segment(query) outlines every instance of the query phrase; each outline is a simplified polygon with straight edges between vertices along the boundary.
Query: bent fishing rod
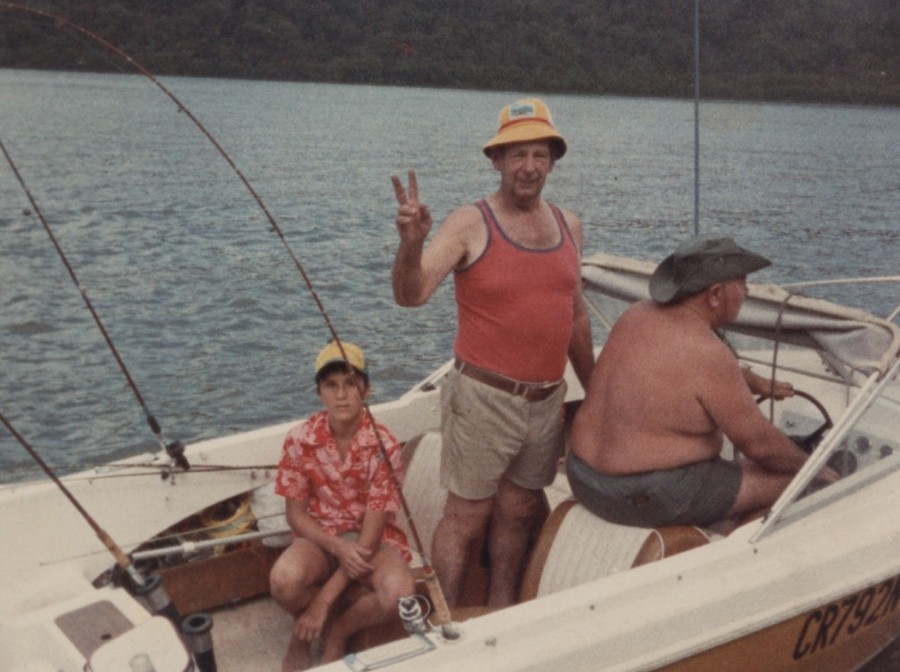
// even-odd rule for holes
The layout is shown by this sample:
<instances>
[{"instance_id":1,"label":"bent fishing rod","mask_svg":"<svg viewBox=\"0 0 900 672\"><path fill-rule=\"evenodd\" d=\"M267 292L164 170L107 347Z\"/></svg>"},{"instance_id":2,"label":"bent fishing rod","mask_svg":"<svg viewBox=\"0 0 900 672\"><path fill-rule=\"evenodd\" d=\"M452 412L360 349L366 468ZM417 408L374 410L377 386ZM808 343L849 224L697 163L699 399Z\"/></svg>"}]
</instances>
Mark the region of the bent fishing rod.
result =
<instances>
[{"instance_id":1,"label":"bent fishing rod","mask_svg":"<svg viewBox=\"0 0 900 672\"><path fill-rule=\"evenodd\" d=\"M81 284L73 268L53 232L41 209L3 142L0 139L0 149L28 199L35 213L54 246L70 277L78 290L87 308L134 395L141 407L150 428L160 445L173 460L178 467L187 470L190 466L184 454L184 444L179 441L168 441L163 434L159 422L149 409L140 391L91 301L86 288Z\"/></svg>"},{"instance_id":2,"label":"bent fishing rod","mask_svg":"<svg viewBox=\"0 0 900 672\"><path fill-rule=\"evenodd\" d=\"M31 445L15 428L7 418L0 411L0 421L6 428L9 433L14 437L72 504L83 518L94 531L99 539L114 557L117 565L128 574L138 587L145 585L145 579L134 567L132 561L88 512Z\"/></svg>"},{"instance_id":3,"label":"bent fishing rod","mask_svg":"<svg viewBox=\"0 0 900 672\"><path fill-rule=\"evenodd\" d=\"M147 578L136 568L132 560L90 514L25 438L19 433L8 419L0 411L0 422L20 444L70 502L81 516L94 531L97 537L115 559L116 566L121 570L129 580L133 594L144 599L152 612L161 614L180 627L181 617L162 584L159 574Z\"/></svg>"},{"instance_id":4,"label":"bent fishing rod","mask_svg":"<svg viewBox=\"0 0 900 672\"><path fill-rule=\"evenodd\" d=\"M295 253L288 243L280 226L251 183L224 148L212 134L175 94L162 84L154 74L121 49L86 28L55 14L16 3L1 1L0 7L26 12L52 21L58 25L70 28L116 56L122 59L137 72L147 78L175 104L179 112L185 115L209 141L241 181L264 214L269 224L282 242L305 283L334 340L339 341L337 333L306 271Z\"/></svg>"},{"instance_id":5,"label":"bent fishing rod","mask_svg":"<svg viewBox=\"0 0 900 672\"><path fill-rule=\"evenodd\" d=\"M350 361L346 353L341 339L301 261L288 242L280 226L256 190L221 144L180 99L167 88L147 69L118 47L85 28L58 15L16 3L0 1L0 7L32 14L69 28L86 37L99 46L122 59L137 72L147 78L175 104L179 112L183 113L209 141L241 181L264 215L272 229L279 238L299 273L319 312L332 338L336 343L345 362L350 366ZM436 575L417 530L397 475L389 456L368 403L363 399L363 406L378 443L379 451L385 463L398 494L401 506L418 552L423 562L426 581L434 603L436 615L448 639L459 637L451 625L450 613Z\"/></svg>"}]
</instances>

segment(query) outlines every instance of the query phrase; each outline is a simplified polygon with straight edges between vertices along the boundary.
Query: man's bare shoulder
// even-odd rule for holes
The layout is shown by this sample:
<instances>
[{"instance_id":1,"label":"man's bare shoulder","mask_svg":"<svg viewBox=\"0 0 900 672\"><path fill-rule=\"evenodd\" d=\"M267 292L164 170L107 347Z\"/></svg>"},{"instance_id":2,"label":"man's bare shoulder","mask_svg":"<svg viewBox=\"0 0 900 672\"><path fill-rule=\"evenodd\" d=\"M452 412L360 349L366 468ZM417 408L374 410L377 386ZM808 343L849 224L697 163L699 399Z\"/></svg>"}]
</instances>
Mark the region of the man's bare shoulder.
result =
<instances>
[{"instance_id":1,"label":"man's bare shoulder","mask_svg":"<svg viewBox=\"0 0 900 672\"><path fill-rule=\"evenodd\" d=\"M458 207L449 213L440 226L441 229L447 229L454 232L462 232L474 230L479 230L484 228L483 218L481 212L477 206L473 204L469 204Z\"/></svg>"},{"instance_id":2,"label":"man's bare shoulder","mask_svg":"<svg viewBox=\"0 0 900 672\"><path fill-rule=\"evenodd\" d=\"M646 362L649 356L655 357L667 348L667 338L662 332L669 330L664 317L652 301L643 300L635 303L628 307L616 321L608 337L603 349L607 355L604 359L614 356L616 360L633 362L638 361Z\"/></svg>"},{"instance_id":3,"label":"man's bare shoulder","mask_svg":"<svg viewBox=\"0 0 900 672\"><path fill-rule=\"evenodd\" d=\"M559 210L562 214L568 224L572 226L581 226L580 216L574 211L567 208L554 203L554 204Z\"/></svg>"},{"instance_id":4,"label":"man's bare shoulder","mask_svg":"<svg viewBox=\"0 0 900 672\"><path fill-rule=\"evenodd\" d=\"M580 237L582 234L582 224L579 215L574 211L559 205L560 204L552 203L559 211L562 215L567 225L573 234Z\"/></svg>"},{"instance_id":5,"label":"man's bare shoulder","mask_svg":"<svg viewBox=\"0 0 900 672\"><path fill-rule=\"evenodd\" d=\"M614 329L619 340L623 340L627 343L644 343L649 347L666 351L678 350L681 362L706 361L719 364L723 359L734 360L731 352L709 327L697 322L689 313L666 306L661 306L650 300L644 300L633 303L618 319Z\"/></svg>"},{"instance_id":6,"label":"man's bare shoulder","mask_svg":"<svg viewBox=\"0 0 900 672\"><path fill-rule=\"evenodd\" d=\"M467 205L454 209L442 222L432 242L425 251L425 266L438 266L441 277L452 268L466 265L470 259L476 258L486 244L487 230L480 211L475 205Z\"/></svg>"},{"instance_id":7,"label":"man's bare shoulder","mask_svg":"<svg viewBox=\"0 0 900 672\"><path fill-rule=\"evenodd\" d=\"M693 337L683 343L682 347L686 354L685 360L695 371L699 396L706 399L722 398L727 395L743 393L743 379L738 361L725 342L710 329L701 330Z\"/></svg>"},{"instance_id":8,"label":"man's bare shoulder","mask_svg":"<svg viewBox=\"0 0 900 672\"><path fill-rule=\"evenodd\" d=\"M710 328L698 328L690 331L686 330L679 334L682 341L681 345L686 355L694 365L699 367L701 371L706 373L723 372L739 371L737 360L726 344Z\"/></svg>"},{"instance_id":9,"label":"man's bare shoulder","mask_svg":"<svg viewBox=\"0 0 900 672\"><path fill-rule=\"evenodd\" d=\"M665 327L668 322L675 326L675 321L668 316L666 311L651 300L640 300L630 305L622 314L616 322L615 329L621 331L651 329L655 331Z\"/></svg>"}]
</instances>

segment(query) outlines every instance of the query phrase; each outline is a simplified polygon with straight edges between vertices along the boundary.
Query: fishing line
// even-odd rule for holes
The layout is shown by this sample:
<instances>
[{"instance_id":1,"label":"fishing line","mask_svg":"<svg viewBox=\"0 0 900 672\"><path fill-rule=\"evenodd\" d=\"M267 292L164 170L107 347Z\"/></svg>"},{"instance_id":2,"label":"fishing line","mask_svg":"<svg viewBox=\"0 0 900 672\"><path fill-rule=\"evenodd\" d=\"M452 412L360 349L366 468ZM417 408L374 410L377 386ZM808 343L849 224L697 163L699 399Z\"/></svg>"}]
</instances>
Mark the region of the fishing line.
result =
<instances>
[{"instance_id":1,"label":"fishing line","mask_svg":"<svg viewBox=\"0 0 900 672\"><path fill-rule=\"evenodd\" d=\"M92 303L88 296L87 290L80 282L75 272L31 192L3 142L0 139L0 149L21 186L56 250L60 258L87 307L134 395L144 412L147 422L160 445L180 468L189 469L190 465L184 455L184 445L179 441L168 442L162 433L160 423L151 412Z\"/></svg>"},{"instance_id":2,"label":"fishing line","mask_svg":"<svg viewBox=\"0 0 900 672\"><path fill-rule=\"evenodd\" d=\"M56 15L16 3L0 2L0 7L27 12L50 20L61 26L68 27L125 60L129 65L156 85L204 135L236 174L264 214L272 229L276 233L301 276L332 338L337 345L345 362L350 363L340 338L302 263L288 242L280 226L248 179L218 141L188 108L148 70L121 49L81 26ZM398 494L401 506L406 517L411 535L423 562L426 578L433 585L437 583L437 579L420 538L394 468L390 460L368 403L363 400L364 409L378 443L380 453L387 467ZM435 610L444 627L445 636L456 636L450 628L449 611L445 602L435 605ZM443 593L438 586L433 592L433 599L437 604L444 601Z\"/></svg>"},{"instance_id":3,"label":"fishing line","mask_svg":"<svg viewBox=\"0 0 900 672\"><path fill-rule=\"evenodd\" d=\"M66 478L69 482L85 481L93 483L101 481L130 478L135 478L158 475L164 478L171 478L173 475L170 467L158 464L144 463L127 464L111 463L103 466L113 471L106 473L96 471L86 475L73 475ZM190 472L194 475L207 474L223 472L249 472L251 478L255 478L255 472L275 472L279 465L240 465L236 466L226 465L195 465L191 466ZM6 485L0 485L0 491L17 487L14 483Z\"/></svg>"}]
</instances>

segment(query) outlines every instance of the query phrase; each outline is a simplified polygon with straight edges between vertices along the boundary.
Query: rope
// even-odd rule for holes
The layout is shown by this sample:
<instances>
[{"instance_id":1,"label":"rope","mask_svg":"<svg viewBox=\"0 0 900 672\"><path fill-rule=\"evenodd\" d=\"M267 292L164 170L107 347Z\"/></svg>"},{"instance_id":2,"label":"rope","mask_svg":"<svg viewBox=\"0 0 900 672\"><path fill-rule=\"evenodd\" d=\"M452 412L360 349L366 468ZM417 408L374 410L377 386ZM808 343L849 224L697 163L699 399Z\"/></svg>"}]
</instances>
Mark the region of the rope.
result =
<instances>
[{"instance_id":1,"label":"rope","mask_svg":"<svg viewBox=\"0 0 900 672\"><path fill-rule=\"evenodd\" d=\"M770 385L770 389L773 393L770 398L769 405L769 418L770 422L774 422L774 404L775 400L774 393L775 388L778 357L781 341L781 332L783 324L783 315L789 301L794 295L789 292L780 305L776 320L776 326L773 350L773 357L771 369Z\"/></svg>"}]
</instances>

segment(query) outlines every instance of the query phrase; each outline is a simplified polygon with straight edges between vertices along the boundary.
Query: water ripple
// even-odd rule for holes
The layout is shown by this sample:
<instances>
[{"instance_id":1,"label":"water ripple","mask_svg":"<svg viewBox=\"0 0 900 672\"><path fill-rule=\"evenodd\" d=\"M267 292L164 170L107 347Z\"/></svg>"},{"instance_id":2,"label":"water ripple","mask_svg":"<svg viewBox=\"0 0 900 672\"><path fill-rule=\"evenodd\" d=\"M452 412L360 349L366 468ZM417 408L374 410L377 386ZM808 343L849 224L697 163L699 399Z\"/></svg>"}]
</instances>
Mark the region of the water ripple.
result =
<instances>
[{"instance_id":1,"label":"water ripple","mask_svg":"<svg viewBox=\"0 0 900 672\"><path fill-rule=\"evenodd\" d=\"M229 168L188 122L139 77L0 70L5 141L150 407L170 437L193 441L299 417L317 406L311 361L329 335L302 279L279 239ZM371 363L375 402L396 397L444 361L451 352L455 320L452 288L445 282L426 307L410 310L394 305L389 277L396 236L390 174L417 169L421 192L436 218L495 189L496 174L480 152L508 95L499 93L170 78L168 84L214 132L261 194L302 263L341 336L364 345ZM775 281L892 272L898 261L896 110L710 103L704 110L701 227L727 233L771 256L776 264L760 274ZM8 174L0 182L0 333L4 371L0 381L0 409L64 472L155 447L142 413L16 181ZM689 102L561 95L548 101L571 149L547 181L547 197L580 213L588 249L659 260L693 229L693 108ZM10 437L0 436L0 481L35 475ZM835 296L875 310L894 300L884 292L844 289Z\"/></svg>"}]
</instances>

